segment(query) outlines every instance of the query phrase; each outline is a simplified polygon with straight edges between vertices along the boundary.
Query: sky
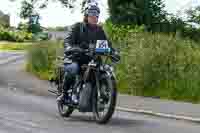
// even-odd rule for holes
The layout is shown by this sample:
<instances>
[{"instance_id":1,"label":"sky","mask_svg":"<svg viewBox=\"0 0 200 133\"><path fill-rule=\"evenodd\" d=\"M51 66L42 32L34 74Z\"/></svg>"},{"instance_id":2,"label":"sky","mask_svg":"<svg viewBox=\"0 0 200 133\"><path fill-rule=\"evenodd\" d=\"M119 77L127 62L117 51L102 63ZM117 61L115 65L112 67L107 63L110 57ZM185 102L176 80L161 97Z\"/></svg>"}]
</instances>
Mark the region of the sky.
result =
<instances>
[{"instance_id":1,"label":"sky","mask_svg":"<svg viewBox=\"0 0 200 133\"><path fill-rule=\"evenodd\" d=\"M39 12L41 16L41 18L40 22L42 26L48 27L65 26L70 25L74 23L82 20L82 16L79 5L75 8L74 12L69 11L69 10L64 7L58 2L50 2L47 8L40 11ZM5 13L10 15L11 19L11 25L13 26L17 26L20 21L19 15L21 3L22 0L16 0L16 2L11 2L8 0L1 0L0 9L2 11ZM179 15L180 14L179 10L183 12L183 10L189 7L196 5L200 5L200 0L164 0L164 2L166 6L166 10L170 13L177 14ZM107 17L109 16L107 11L108 9L107 0L96 0L100 2L100 10L101 8L100 21L103 22L104 22Z\"/></svg>"}]
</instances>

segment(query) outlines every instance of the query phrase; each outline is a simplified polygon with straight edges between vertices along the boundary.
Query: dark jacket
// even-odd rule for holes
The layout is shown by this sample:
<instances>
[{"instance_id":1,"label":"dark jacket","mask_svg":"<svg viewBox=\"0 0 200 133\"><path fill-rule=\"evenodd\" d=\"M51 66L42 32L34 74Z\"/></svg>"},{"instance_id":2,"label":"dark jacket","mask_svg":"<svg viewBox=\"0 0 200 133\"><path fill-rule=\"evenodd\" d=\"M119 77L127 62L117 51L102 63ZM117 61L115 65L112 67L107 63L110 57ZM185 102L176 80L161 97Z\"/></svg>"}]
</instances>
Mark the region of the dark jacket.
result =
<instances>
[{"instance_id":1,"label":"dark jacket","mask_svg":"<svg viewBox=\"0 0 200 133\"><path fill-rule=\"evenodd\" d=\"M95 40L108 40L109 44L109 47L112 48L112 46L108 39L107 38L102 27L97 25L96 27L92 27L89 25L85 23L77 23L73 25L72 26L66 37L64 41L64 44L65 52L67 52L67 47L78 47L84 49L88 49L91 42L94 43L97 41ZM72 55L72 59L77 62L81 65L82 64L88 63L89 60L90 62L90 57L88 56L77 56L81 58L76 58L75 54L73 57Z\"/></svg>"},{"instance_id":2,"label":"dark jacket","mask_svg":"<svg viewBox=\"0 0 200 133\"><path fill-rule=\"evenodd\" d=\"M106 36L102 27L97 25L96 27L92 27L85 23L77 23L73 25L72 26L66 37L64 41L64 48L66 49L67 46L76 47L78 47L86 49L89 47L89 44L91 41L94 42L97 40L107 40L109 41ZM111 43L109 42L110 47L111 47Z\"/></svg>"}]
</instances>

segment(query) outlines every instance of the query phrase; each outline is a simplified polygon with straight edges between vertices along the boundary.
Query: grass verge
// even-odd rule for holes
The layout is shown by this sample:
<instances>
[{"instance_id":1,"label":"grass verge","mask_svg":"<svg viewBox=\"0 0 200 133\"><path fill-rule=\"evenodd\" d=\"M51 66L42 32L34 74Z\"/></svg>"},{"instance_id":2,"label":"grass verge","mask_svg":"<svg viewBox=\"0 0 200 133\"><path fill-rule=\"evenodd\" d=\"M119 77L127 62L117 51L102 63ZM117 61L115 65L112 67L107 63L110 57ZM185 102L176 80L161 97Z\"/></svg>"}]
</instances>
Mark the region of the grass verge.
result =
<instances>
[{"instance_id":1,"label":"grass verge","mask_svg":"<svg viewBox=\"0 0 200 133\"><path fill-rule=\"evenodd\" d=\"M32 45L34 45L34 43L28 42L24 43L20 43L8 42L0 42L0 50L3 51L9 50L13 51L26 50Z\"/></svg>"}]
</instances>

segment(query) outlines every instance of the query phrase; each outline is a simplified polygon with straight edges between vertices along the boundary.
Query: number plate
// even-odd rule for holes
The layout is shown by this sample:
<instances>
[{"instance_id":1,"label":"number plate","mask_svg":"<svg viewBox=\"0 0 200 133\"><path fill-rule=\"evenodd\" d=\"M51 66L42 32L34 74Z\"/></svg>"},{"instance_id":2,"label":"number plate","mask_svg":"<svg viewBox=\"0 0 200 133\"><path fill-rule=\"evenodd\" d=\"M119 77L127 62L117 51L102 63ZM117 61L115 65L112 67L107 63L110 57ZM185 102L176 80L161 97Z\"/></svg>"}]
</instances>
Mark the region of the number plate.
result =
<instances>
[{"instance_id":1,"label":"number plate","mask_svg":"<svg viewBox=\"0 0 200 133\"><path fill-rule=\"evenodd\" d=\"M110 52L110 47L109 49L108 41L106 40L97 40L96 47L96 52L99 53L105 53Z\"/></svg>"},{"instance_id":2,"label":"number plate","mask_svg":"<svg viewBox=\"0 0 200 133\"><path fill-rule=\"evenodd\" d=\"M106 49L109 48L108 43L108 41L106 40L97 40L96 48Z\"/></svg>"}]
</instances>

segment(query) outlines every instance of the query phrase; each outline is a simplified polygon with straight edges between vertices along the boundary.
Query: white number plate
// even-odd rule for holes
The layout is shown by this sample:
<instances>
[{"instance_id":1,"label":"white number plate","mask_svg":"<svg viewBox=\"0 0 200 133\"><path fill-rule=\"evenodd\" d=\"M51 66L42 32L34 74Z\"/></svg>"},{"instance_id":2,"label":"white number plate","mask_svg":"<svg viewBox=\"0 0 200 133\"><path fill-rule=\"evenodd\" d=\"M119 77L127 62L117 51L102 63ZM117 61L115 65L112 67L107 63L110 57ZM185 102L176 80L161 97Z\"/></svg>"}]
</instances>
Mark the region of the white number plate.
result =
<instances>
[{"instance_id":1,"label":"white number plate","mask_svg":"<svg viewBox=\"0 0 200 133\"><path fill-rule=\"evenodd\" d=\"M106 49L109 48L108 43L108 41L106 40L97 40L96 48Z\"/></svg>"}]
</instances>

